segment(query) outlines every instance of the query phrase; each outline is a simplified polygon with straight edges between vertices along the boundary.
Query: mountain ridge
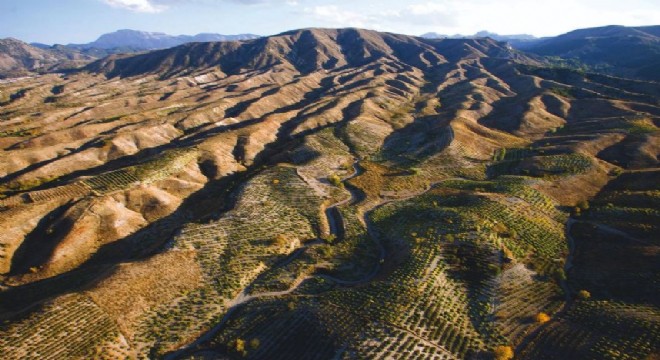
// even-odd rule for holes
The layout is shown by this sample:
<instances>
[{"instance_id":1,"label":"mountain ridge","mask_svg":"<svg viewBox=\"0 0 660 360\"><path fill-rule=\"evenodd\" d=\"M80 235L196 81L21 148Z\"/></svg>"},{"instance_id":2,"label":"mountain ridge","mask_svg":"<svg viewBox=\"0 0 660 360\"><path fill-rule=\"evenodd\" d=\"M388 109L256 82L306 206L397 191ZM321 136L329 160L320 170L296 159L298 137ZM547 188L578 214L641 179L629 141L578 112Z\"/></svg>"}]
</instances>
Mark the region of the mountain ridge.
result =
<instances>
[{"instance_id":1,"label":"mountain ridge","mask_svg":"<svg viewBox=\"0 0 660 360\"><path fill-rule=\"evenodd\" d=\"M431 63L446 62L446 57L462 57L471 52L476 56L484 56L516 58L521 61L531 63L537 60L507 48L502 44L490 39L444 39L434 40L402 35L358 29L327 29L312 28L291 31L268 37L240 42L198 43L186 44L173 48L131 56L112 56L95 62L85 67L84 70L104 73L110 77L121 76L133 76L148 73L159 73L167 77L185 71L193 71L217 65L224 73L232 73L242 68L257 70L274 66L286 66L295 68L304 73L321 69L336 69L345 66L356 66L391 55L405 61L410 65L426 67Z\"/></svg>"},{"instance_id":2,"label":"mountain ridge","mask_svg":"<svg viewBox=\"0 0 660 360\"><path fill-rule=\"evenodd\" d=\"M554 37L539 40L524 46L517 45L522 50L543 56L553 56L568 59L575 59L600 71L620 76L648 79L660 82L660 74L657 70L660 64L660 26L630 27L612 25L597 28L579 29Z\"/></svg>"}]
</instances>

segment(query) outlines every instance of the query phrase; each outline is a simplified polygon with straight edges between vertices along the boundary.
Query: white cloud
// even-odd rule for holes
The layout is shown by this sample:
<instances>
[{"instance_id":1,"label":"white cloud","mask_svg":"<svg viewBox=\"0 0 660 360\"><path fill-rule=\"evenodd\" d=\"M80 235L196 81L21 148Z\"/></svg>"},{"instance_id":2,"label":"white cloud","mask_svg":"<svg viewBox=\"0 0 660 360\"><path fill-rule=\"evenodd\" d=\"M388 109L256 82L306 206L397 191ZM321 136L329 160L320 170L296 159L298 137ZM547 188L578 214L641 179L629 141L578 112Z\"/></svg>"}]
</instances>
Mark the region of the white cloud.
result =
<instances>
[{"instance_id":1,"label":"white cloud","mask_svg":"<svg viewBox=\"0 0 660 360\"><path fill-rule=\"evenodd\" d=\"M427 2L425 3L413 3L401 9L395 10L391 10L382 12L381 16L389 21L404 22L416 25L432 25L453 26L457 24L458 12L454 1L448 1L444 3Z\"/></svg>"},{"instance_id":2,"label":"white cloud","mask_svg":"<svg viewBox=\"0 0 660 360\"><path fill-rule=\"evenodd\" d=\"M374 18L365 14L342 9L334 5L318 5L320 6L308 7L303 10L304 14L308 15L327 26L336 26L343 27L347 26L358 27L372 27Z\"/></svg>"},{"instance_id":3,"label":"white cloud","mask_svg":"<svg viewBox=\"0 0 660 360\"><path fill-rule=\"evenodd\" d=\"M156 13L161 12L167 9L167 6L161 4L157 4L152 1L148 0L104 0L104 2L113 7L118 8L125 9L136 12L149 13Z\"/></svg>"},{"instance_id":4,"label":"white cloud","mask_svg":"<svg viewBox=\"0 0 660 360\"><path fill-rule=\"evenodd\" d=\"M299 13L315 26L324 27L353 27L393 31L404 31L411 27L420 29L425 26L442 27L450 28L456 26L458 17L455 4L460 0L449 0L447 5L434 2L416 2L406 5L392 1L377 7L358 2L349 5L349 0L342 0L340 5L328 4L304 7Z\"/></svg>"}]
</instances>

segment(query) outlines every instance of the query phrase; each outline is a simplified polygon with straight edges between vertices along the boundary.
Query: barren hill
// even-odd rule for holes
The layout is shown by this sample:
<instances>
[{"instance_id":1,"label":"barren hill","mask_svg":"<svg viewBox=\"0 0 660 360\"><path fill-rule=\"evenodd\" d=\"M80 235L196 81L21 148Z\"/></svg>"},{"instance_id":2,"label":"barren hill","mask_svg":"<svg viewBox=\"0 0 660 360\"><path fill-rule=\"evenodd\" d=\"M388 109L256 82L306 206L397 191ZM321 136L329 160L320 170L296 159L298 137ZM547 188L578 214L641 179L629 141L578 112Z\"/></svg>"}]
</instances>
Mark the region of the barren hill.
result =
<instances>
[{"instance_id":1,"label":"barren hill","mask_svg":"<svg viewBox=\"0 0 660 360\"><path fill-rule=\"evenodd\" d=\"M428 39L356 29L305 29L242 42L193 43L137 55L116 55L94 62L76 73L47 75L0 84L0 181L3 197L0 202L0 353L3 358L186 358L317 359L338 358L483 359L511 350L521 359L569 359L654 356L660 350L660 313L658 301L658 156L660 152L660 90L657 83L547 67L544 62L489 39Z\"/></svg>"},{"instance_id":2,"label":"barren hill","mask_svg":"<svg viewBox=\"0 0 660 360\"><path fill-rule=\"evenodd\" d=\"M46 50L35 47L15 39L9 38L5 39L0 39L0 78L22 76L38 72L43 72L51 70L57 67L72 67L76 65L81 65L85 62L93 60L92 57L74 52L67 52L55 50Z\"/></svg>"},{"instance_id":3,"label":"barren hill","mask_svg":"<svg viewBox=\"0 0 660 360\"><path fill-rule=\"evenodd\" d=\"M164 77L202 71L213 67L226 74L234 74L252 70L264 70L274 68L292 70L304 74L321 70L333 70L349 67L361 66L369 63L388 59L419 68L425 68L467 57L494 57L528 59L524 55L512 52L496 41L489 39L459 40L433 40L393 34L379 33L373 31L357 29L306 29L258 39L238 42L223 42L191 43L176 47L135 56L111 56L89 65L86 69L92 72L100 72L110 77L123 77L150 74L158 74Z\"/></svg>"}]
</instances>

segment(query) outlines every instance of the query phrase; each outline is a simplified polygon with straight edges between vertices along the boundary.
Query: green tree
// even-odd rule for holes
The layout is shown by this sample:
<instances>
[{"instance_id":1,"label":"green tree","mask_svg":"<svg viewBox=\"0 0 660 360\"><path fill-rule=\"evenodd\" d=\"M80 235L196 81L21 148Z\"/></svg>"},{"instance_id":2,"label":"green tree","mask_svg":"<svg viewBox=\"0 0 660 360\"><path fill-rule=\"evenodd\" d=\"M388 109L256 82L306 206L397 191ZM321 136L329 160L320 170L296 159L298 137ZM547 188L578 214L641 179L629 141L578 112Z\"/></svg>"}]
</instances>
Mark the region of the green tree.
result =
<instances>
[{"instance_id":1,"label":"green tree","mask_svg":"<svg viewBox=\"0 0 660 360\"><path fill-rule=\"evenodd\" d=\"M340 188L343 188L344 185L343 184L340 177L336 174L332 174L328 176L327 180L333 185Z\"/></svg>"}]
</instances>

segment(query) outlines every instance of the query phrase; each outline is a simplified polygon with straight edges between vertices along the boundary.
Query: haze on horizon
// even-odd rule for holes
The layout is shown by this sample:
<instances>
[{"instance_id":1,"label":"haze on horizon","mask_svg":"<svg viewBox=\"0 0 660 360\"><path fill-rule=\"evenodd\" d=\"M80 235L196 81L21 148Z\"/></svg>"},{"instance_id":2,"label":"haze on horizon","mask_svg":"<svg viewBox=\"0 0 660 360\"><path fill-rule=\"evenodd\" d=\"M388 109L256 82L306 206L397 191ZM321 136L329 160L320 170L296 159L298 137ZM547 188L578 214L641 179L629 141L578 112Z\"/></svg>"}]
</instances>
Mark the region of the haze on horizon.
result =
<instances>
[{"instance_id":1,"label":"haze on horizon","mask_svg":"<svg viewBox=\"0 0 660 360\"><path fill-rule=\"evenodd\" d=\"M613 0L540 1L506 0L495 2L483 0L449 0L445 1L401 0L383 0L376 3L370 1L350 0L60 0L56 2L36 0L7 1L0 0L0 38L13 37L27 42L58 43L85 43L95 40L99 35L119 29L129 29L164 32L170 34L195 34L205 32L228 34L250 33L268 35L299 28L316 27L356 27L414 35L430 32L445 34L473 34L483 29L501 34L531 34L537 36L556 35L580 28L610 25L642 26L660 24L660 6L656 0L631 0L624 2Z\"/></svg>"}]
</instances>

